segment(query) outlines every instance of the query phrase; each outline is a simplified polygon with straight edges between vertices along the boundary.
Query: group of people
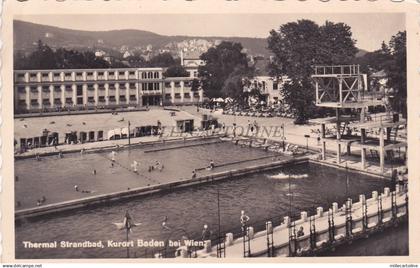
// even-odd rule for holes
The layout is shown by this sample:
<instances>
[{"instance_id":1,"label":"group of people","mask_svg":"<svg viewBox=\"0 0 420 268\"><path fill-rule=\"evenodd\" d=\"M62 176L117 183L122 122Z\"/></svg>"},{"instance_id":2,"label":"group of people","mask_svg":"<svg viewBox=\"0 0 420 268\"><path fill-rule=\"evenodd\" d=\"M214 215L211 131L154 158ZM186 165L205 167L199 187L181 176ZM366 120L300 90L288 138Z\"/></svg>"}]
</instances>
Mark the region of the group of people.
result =
<instances>
[{"instance_id":1,"label":"group of people","mask_svg":"<svg viewBox=\"0 0 420 268\"><path fill-rule=\"evenodd\" d=\"M155 170L163 171L162 170L164 169L164 165L160 162L157 160L156 160L154 165L149 165L149 167L148 171L151 172Z\"/></svg>"},{"instance_id":2,"label":"group of people","mask_svg":"<svg viewBox=\"0 0 420 268\"><path fill-rule=\"evenodd\" d=\"M89 190L85 190L79 189L78 185L74 185L74 188L76 192L87 193L93 193L93 191Z\"/></svg>"}]
</instances>

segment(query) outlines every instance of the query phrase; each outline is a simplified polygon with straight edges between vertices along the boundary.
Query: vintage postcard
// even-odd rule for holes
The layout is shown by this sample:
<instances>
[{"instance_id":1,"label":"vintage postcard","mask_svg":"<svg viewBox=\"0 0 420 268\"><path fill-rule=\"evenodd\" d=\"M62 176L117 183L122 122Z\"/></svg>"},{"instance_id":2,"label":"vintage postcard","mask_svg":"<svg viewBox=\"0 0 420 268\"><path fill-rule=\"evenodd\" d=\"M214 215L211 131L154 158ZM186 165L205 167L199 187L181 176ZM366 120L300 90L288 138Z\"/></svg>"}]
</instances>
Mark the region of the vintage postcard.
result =
<instances>
[{"instance_id":1,"label":"vintage postcard","mask_svg":"<svg viewBox=\"0 0 420 268\"><path fill-rule=\"evenodd\" d=\"M420 9L418 3L383 1L330 2L288 1L19 1L9 0L3 2L1 68L1 103L2 179L1 205L2 263L31 262L111 261L198 262L261 261L280 262L372 262L411 263L419 260L418 232L419 172L419 37Z\"/></svg>"}]
</instances>

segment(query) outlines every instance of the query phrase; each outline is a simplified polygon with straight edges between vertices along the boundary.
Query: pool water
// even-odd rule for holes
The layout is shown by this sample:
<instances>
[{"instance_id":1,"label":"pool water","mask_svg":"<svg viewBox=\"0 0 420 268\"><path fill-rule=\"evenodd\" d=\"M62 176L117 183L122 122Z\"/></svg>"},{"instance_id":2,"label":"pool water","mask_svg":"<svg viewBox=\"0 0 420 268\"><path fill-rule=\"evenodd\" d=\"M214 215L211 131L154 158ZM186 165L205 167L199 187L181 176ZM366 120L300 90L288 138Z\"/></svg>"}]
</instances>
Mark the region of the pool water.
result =
<instances>
[{"instance_id":1,"label":"pool water","mask_svg":"<svg viewBox=\"0 0 420 268\"><path fill-rule=\"evenodd\" d=\"M192 170L207 167L212 159L217 167L212 172L218 172L235 168L245 167L250 164L246 162L218 167L217 165L266 157L274 155L261 149L237 146L230 142L219 142L219 139L204 141L191 141L126 150L117 150L115 158L116 162L111 167L111 152L86 153L82 155L80 153L66 154L60 159L58 155L47 157L42 157L40 162L33 158L15 161L15 175L18 179L15 183L15 201L20 203L19 209L36 207L38 199L45 195L46 199L45 205L54 203L125 190L150 185L165 183L187 178L191 178ZM157 169L151 172L148 171L150 165L155 165L157 160L165 167L161 170ZM138 162L138 174L134 173L132 166L134 159ZM197 174L202 175L210 172L201 169ZM288 158L279 155L276 160ZM76 184L80 191L76 192L74 188ZM83 194L82 190L90 192ZM270 158L263 161L272 161ZM97 174L92 174L95 169ZM155 149L166 149L161 151Z\"/></svg>"},{"instance_id":2,"label":"pool water","mask_svg":"<svg viewBox=\"0 0 420 268\"><path fill-rule=\"evenodd\" d=\"M130 235L130 239L179 240L184 234L194 239L200 239L203 225L208 224L214 239L218 228L217 192L219 189L221 229L222 234L229 232L239 233L240 227L239 219L241 210L245 210L250 219L249 224L257 229L264 229L266 220L272 220L276 226L282 221L282 217L289 214L296 215L305 210L312 214L317 206L322 206L326 209L333 202L343 203L346 194L355 200L364 192L368 197L373 190L381 191L389 183L382 179L310 163L305 163L257 174L246 175L239 178L200 185L176 190L169 193L152 195L110 205L48 217L16 224L16 258L126 258L126 248L120 248L48 249L24 249L22 241L42 242L61 241L72 241L76 242L105 240L125 241L125 232L116 229L114 222L121 222L127 209L136 222L142 222L140 226L136 227ZM131 256L144 257L152 257L155 250L142 248L130 249ZM288 174L309 175L291 179L272 178L280 173ZM165 231L160 224L166 215L168 219L167 224L172 231ZM194 161L177 156L176 161Z\"/></svg>"}]
</instances>

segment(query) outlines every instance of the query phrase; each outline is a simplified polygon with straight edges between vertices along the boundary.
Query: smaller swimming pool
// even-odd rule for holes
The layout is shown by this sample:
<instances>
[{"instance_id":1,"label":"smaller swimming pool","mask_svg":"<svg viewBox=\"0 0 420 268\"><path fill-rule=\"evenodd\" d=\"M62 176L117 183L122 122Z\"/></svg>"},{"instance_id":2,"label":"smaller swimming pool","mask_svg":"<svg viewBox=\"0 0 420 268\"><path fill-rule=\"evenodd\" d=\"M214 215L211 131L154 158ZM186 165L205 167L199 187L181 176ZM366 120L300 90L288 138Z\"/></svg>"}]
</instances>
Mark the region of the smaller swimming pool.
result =
<instances>
[{"instance_id":1,"label":"smaller swimming pool","mask_svg":"<svg viewBox=\"0 0 420 268\"><path fill-rule=\"evenodd\" d=\"M229 142L223 142L218 139L213 140L177 142L153 146L141 147L116 151L115 163L111 162L111 151L80 154L81 153L66 154L61 158L54 156L42 157L40 162L34 159L15 160L15 175L18 179L15 183L15 200L21 204L17 209L37 207L37 200L45 196L46 200L45 204L49 204L120 191L145 186L165 183L174 181L178 181L182 178L191 178L193 169L201 169L196 173L200 175L245 167L251 163L246 161L258 159L253 164L272 162L274 154L260 149L239 146ZM217 167L211 171L202 170L209 164L212 159ZM138 163L137 169L138 173L134 173L133 161ZM276 160L286 159L286 156L275 156ZM149 173L150 166L157 167ZM79 192L75 191L74 185L78 186ZM155 166L158 161L160 166Z\"/></svg>"}]
</instances>

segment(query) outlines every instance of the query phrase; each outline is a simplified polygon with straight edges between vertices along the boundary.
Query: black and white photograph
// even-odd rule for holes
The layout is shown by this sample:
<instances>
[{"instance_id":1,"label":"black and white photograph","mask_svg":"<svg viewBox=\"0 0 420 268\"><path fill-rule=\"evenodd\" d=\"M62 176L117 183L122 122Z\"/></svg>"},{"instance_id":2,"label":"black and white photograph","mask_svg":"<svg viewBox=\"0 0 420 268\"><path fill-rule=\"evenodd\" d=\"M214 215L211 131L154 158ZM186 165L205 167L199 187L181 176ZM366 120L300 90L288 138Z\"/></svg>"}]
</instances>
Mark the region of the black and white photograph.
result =
<instances>
[{"instance_id":1,"label":"black and white photograph","mask_svg":"<svg viewBox=\"0 0 420 268\"><path fill-rule=\"evenodd\" d=\"M13 98L14 166L14 248L16 260L39 259L201 259L284 258L314 257L409 256L409 206L407 118L407 38L405 13L306 13L110 14L60 14L16 14L13 19Z\"/></svg>"}]
</instances>

